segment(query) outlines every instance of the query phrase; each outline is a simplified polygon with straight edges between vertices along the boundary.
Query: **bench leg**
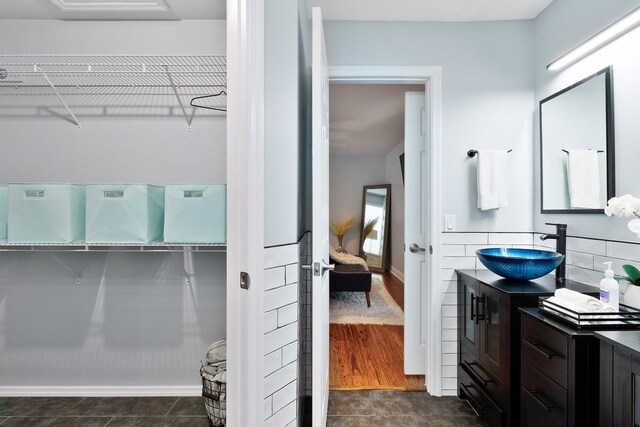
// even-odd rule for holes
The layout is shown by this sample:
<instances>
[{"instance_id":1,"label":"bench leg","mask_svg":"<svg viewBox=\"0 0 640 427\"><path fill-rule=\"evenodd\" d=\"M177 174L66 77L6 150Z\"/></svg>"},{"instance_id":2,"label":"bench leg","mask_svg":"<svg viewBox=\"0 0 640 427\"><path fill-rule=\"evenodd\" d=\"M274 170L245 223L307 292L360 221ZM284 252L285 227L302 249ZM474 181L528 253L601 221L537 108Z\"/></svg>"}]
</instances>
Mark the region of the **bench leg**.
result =
<instances>
[{"instance_id":1,"label":"bench leg","mask_svg":"<svg viewBox=\"0 0 640 427\"><path fill-rule=\"evenodd\" d=\"M367 305L369 309L371 306L370 296L370 292L365 292L366 295Z\"/></svg>"}]
</instances>

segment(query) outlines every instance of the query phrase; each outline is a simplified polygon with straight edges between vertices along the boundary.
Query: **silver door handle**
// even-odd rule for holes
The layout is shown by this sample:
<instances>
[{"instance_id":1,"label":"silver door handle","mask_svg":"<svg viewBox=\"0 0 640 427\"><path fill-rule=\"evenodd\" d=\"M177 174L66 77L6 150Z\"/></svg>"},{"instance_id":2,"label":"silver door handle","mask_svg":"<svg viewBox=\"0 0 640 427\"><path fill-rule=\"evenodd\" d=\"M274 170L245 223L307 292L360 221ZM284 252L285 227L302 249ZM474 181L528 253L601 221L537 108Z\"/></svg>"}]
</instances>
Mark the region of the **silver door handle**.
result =
<instances>
[{"instance_id":1,"label":"silver door handle","mask_svg":"<svg viewBox=\"0 0 640 427\"><path fill-rule=\"evenodd\" d=\"M314 262L313 264L303 265L300 267L304 270L312 270L315 276L319 276L323 275L327 271L331 271L335 270L335 264L328 264L323 261L319 262Z\"/></svg>"},{"instance_id":2,"label":"silver door handle","mask_svg":"<svg viewBox=\"0 0 640 427\"><path fill-rule=\"evenodd\" d=\"M414 243L410 245L409 250L412 253L424 252L427 250L424 248L422 248L417 244Z\"/></svg>"}]
</instances>

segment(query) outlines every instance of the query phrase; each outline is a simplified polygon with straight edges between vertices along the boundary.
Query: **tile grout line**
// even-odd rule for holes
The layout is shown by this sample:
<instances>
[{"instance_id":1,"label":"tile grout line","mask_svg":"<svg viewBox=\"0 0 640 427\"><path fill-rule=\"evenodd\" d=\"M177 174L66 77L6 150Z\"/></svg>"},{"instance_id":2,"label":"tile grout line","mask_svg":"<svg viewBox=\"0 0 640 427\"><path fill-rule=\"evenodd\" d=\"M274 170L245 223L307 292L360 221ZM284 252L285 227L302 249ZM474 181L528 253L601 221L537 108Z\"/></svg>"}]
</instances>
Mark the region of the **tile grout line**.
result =
<instances>
[{"instance_id":1,"label":"tile grout line","mask_svg":"<svg viewBox=\"0 0 640 427\"><path fill-rule=\"evenodd\" d=\"M164 415L165 417L168 416L171 411L175 406L178 402L180 398L180 396L178 396L178 398L176 400L171 406L165 415Z\"/></svg>"}]
</instances>

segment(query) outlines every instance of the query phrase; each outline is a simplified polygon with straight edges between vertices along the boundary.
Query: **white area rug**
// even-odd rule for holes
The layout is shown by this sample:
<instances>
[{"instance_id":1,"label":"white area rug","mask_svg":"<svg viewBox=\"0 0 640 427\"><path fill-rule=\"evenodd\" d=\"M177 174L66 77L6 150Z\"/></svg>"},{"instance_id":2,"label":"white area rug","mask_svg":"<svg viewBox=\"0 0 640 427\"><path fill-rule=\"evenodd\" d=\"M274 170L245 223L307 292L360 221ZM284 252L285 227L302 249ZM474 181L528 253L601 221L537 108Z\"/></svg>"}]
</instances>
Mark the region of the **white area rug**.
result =
<instances>
[{"instance_id":1,"label":"white area rug","mask_svg":"<svg viewBox=\"0 0 640 427\"><path fill-rule=\"evenodd\" d=\"M404 315L402 310L389 293L386 288L379 279L372 278L371 303L371 308L367 307L365 292L332 292L330 295L330 323L341 324L374 324L403 325Z\"/></svg>"}]
</instances>

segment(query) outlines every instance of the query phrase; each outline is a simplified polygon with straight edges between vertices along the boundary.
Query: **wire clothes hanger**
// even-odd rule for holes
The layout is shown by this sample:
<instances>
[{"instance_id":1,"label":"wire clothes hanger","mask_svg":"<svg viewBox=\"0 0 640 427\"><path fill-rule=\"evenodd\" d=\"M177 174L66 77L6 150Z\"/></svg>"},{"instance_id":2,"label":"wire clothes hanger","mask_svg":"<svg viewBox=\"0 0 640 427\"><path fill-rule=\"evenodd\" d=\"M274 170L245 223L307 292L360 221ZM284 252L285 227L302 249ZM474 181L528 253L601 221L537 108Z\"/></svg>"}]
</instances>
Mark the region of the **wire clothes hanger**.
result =
<instances>
[{"instance_id":1,"label":"wire clothes hanger","mask_svg":"<svg viewBox=\"0 0 640 427\"><path fill-rule=\"evenodd\" d=\"M217 111L226 112L227 110L226 108L206 106L204 105L199 105L195 103L194 102L194 101L218 97L223 95L227 95L226 91L222 90L217 94L207 95L195 97L191 99L190 104L192 107L207 109Z\"/></svg>"}]
</instances>

